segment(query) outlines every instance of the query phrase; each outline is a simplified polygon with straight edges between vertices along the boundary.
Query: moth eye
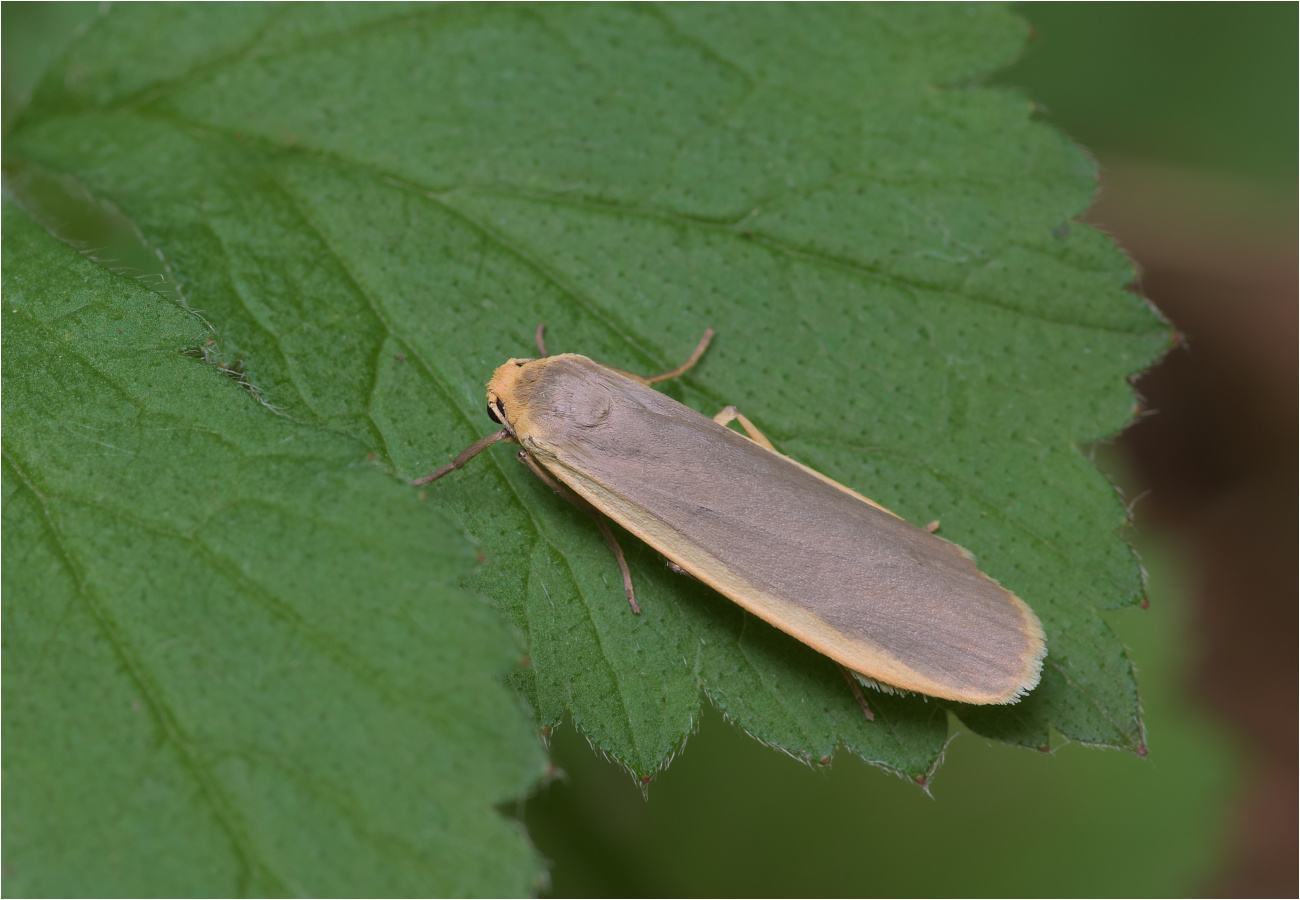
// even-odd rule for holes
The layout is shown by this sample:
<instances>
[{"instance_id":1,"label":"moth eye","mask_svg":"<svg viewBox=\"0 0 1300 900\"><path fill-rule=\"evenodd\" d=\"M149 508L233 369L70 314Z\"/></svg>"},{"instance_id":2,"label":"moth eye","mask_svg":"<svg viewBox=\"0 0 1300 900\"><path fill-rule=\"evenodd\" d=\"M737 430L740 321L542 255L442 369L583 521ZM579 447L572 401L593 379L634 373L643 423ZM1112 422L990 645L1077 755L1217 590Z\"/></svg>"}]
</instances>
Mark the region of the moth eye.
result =
<instances>
[{"instance_id":1,"label":"moth eye","mask_svg":"<svg viewBox=\"0 0 1300 900\"><path fill-rule=\"evenodd\" d=\"M492 420L498 424L504 424L502 421L493 405L490 402L487 406L487 414Z\"/></svg>"}]
</instances>

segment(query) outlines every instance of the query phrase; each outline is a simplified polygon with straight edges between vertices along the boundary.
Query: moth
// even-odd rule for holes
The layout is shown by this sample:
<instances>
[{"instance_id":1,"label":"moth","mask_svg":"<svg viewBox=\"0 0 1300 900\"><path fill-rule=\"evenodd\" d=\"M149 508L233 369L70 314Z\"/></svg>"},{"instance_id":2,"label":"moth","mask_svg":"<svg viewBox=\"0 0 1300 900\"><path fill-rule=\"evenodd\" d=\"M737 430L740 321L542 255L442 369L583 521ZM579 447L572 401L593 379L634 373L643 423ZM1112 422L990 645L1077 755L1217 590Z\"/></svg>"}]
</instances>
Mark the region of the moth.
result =
<instances>
[{"instance_id":1,"label":"moth","mask_svg":"<svg viewBox=\"0 0 1300 900\"><path fill-rule=\"evenodd\" d=\"M472 444L451 463L412 483L435 482L500 440L519 445L518 458L551 487L593 515L617 558L631 610L640 613L628 567L606 517L663 554L675 570L693 576L754 614L840 664L868 685L974 704L1012 704L1037 685L1046 650L1042 625L1027 604L980 571L968 551L909 523L867 497L782 454L733 406L709 418L654 390L650 385L685 373L703 354L714 332L708 330L689 359L676 369L651 377L638 376L574 354L546 355L542 326L537 328L538 359L511 359L496 370L487 386L487 413L502 429ZM726 426L737 420L748 437Z\"/></svg>"}]
</instances>

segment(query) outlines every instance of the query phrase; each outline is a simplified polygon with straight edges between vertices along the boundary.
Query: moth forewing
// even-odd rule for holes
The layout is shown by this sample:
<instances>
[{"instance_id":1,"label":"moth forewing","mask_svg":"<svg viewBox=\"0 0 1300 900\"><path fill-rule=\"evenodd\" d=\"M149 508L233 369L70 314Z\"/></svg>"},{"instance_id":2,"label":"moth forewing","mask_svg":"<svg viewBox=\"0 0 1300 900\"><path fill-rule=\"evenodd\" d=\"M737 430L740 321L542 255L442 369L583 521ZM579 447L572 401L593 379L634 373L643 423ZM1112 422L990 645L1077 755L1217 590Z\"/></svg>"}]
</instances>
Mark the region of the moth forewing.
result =
<instances>
[{"instance_id":1,"label":"moth forewing","mask_svg":"<svg viewBox=\"0 0 1300 900\"><path fill-rule=\"evenodd\" d=\"M1014 702L1037 683L1045 650L1041 625L1027 605L978 571L968 552L909 524L862 495L731 430L624 375L578 355L566 355L529 361L514 360L496 370L488 397L504 413L516 439L533 458L586 501L686 571L765 620L854 671L880 683L933 696L977 704Z\"/></svg>"}]
</instances>

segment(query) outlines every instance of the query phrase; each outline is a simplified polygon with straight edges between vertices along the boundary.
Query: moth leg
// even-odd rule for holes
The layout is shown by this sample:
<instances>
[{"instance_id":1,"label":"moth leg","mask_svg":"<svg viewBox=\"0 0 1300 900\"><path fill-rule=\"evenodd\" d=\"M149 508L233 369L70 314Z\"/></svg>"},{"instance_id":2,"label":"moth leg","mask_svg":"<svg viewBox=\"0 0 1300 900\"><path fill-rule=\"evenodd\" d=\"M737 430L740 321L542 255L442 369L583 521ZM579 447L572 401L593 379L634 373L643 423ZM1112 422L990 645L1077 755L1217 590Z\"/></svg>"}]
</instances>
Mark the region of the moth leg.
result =
<instances>
[{"instance_id":1,"label":"moth leg","mask_svg":"<svg viewBox=\"0 0 1300 900\"><path fill-rule=\"evenodd\" d=\"M922 530L929 534L933 534L939 530L940 526L940 520L934 520L926 525Z\"/></svg>"},{"instance_id":2,"label":"moth leg","mask_svg":"<svg viewBox=\"0 0 1300 900\"><path fill-rule=\"evenodd\" d=\"M509 429L503 429L493 434L480 439L464 450L450 463L427 475L408 482L413 486L419 486L430 483L463 466L470 460L491 445L501 440L509 440L511 437Z\"/></svg>"},{"instance_id":3,"label":"moth leg","mask_svg":"<svg viewBox=\"0 0 1300 900\"><path fill-rule=\"evenodd\" d=\"M857 681L846 667L837 663L837 665L850 687L865 717L869 721L874 721L874 716L861 689Z\"/></svg>"},{"instance_id":4,"label":"moth leg","mask_svg":"<svg viewBox=\"0 0 1300 900\"><path fill-rule=\"evenodd\" d=\"M677 574L697 580L694 575L677 564L670 559L665 558L666 566L672 571Z\"/></svg>"},{"instance_id":5,"label":"moth leg","mask_svg":"<svg viewBox=\"0 0 1300 900\"><path fill-rule=\"evenodd\" d=\"M544 341L545 323L539 323L535 333L535 342L540 354L540 358L545 358L549 356Z\"/></svg>"},{"instance_id":6,"label":"moth leg","mask_svg":"<svg viewBox=\"0 0 1300 900\"><path fill-rule=\"evenodd\" d=\"M603 516L588 502L551 477L525 450L519 450L518 457L540 480L558 494L594 519L599 527L607 543L614 554L622 576L626 597L634 613L640 614L641 610L635 598L631 576L624 554Z\"/></svg>"},{"instance_id":7,"label":"moth leg","mask_svg":"<svg viewBox=\"0 0 1300 900\"><path fill-rule=\"evenodd\" d=\"M621 547L609 527L604 517L597 513L595 519L606 541L616 558L624 584L626 598L634 614L640 614L641 610L635 598L630 571Z\"/></svg>"},{"instance_id":8,"label":"moth leg","mask_svg":"<svg viewBox=\"0 0 1300 900\"><path fill-rule=\"evenodd\" d=\"M732 421L739 421L751 439L768 449L776 452L776 448L771 443L751 421L734 406L727 406L714 416L714 420L725 427Z\"/></svg>"},{"instance_id":9,"label":"moth leg","mask_svg":"<svg viewBox=\"0 0 1300 900\"><path fill-rule=\"evenodd\" d=\"M707 328L696 347L688 359L684 363L673 369L653 376L632 376L638 380L647 385L671 379L682 375L696 364L705 352L715 332L713 328Z\"/></svg>"}]
</instances>

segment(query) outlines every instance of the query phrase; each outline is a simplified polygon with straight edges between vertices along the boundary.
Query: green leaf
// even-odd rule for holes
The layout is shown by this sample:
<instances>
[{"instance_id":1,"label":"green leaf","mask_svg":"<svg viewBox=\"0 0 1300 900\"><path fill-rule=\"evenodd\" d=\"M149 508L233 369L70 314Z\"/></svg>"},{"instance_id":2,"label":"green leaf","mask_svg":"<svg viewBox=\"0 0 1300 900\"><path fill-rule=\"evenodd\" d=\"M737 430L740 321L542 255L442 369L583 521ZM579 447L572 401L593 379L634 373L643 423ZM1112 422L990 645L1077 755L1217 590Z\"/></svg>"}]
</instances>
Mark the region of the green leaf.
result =
<instances>
[{"instance_id":1,"label":"green leaf","mask_svg":"<svg viewBox=\"0 0 1300 900\"><path fill-rule=\"evenodd\" d=\"M6 891L16 895L519 894L537 883L541 867L522 834L491 808L528 788L545 764L530 725L501 679L519 653L494 611L454 585L473 564L474 551L458 530L404 487L365 462L365 448L353 440L271 414L236 384L190 354L210 337L198 318L83 259L8 207L4 217L3 667Z\"/></svg>"},{"instance_id":2,"label":"green leaf","mask_svg":"<svg viewBox=\"0 0 1300 900\"><path fill-rule=\"evenodd\" d=\"M1016 707L955 710L980 732L1033 747L1048 743L1051 729L1085 742L1138 749L1144 741L1132 666L1097 611L1135 603L1142 589L1139 568L1118 535L1126 511L1077 445L1117 431L1133 414L1128 381L1167 345L1167 328L1130 292L1131 266L1104 236L1073 222L1095 189L1088 156L1032 117L1025 98L973 82L1018 52L1025 26L996 7L683 5L329 7L113 7L45 78L6 149L56 172L71 173L126 212L175 274L183 297L219 330L221 359L240 360L250 381L288 417L366 443L385 467L406 477L424 474L489 430L481 387L497 364L532 353L532 330L544 320L552 351L576 351L629 371L664 371L682 360L707 325L720 334L701 364L665 391L705 413L734 402L787 452L919 523L941 519L944 536L974 551L985 570L1034 606L1048 631L1049 655L1043 685ZM644 616L628 613L614 563L592 524L553 495L500 447L425 492L478 540L488 560L466 583L496 601L532 658L514 680L542 726L569 712L598 747L642 777L662 766L693 728L702 692L750 734L806 759L826 759L839 747L918 779L934 769L948 733L945 703L873 694L878 720L866 723L835 666L704 588L672 574L655 555L624 536ZM144 60L137 48L162 35L187 52Z\"/></svg>"},{"instance_id":3,"label":"green leaf","mask_svg":"<svg viewBox=\"0 0 1300 900\"><path fill-rule=\"evenodd\" d=\"M31 99L32 93L44 72L66 49L79 30L103 10L101 4L77 0L73 2L13 5L4 10L3 49L0 60L3 65L3 78L0 82L3 93L3 121L6 132L17 115Z\"/></svg>"}]
</instances>

